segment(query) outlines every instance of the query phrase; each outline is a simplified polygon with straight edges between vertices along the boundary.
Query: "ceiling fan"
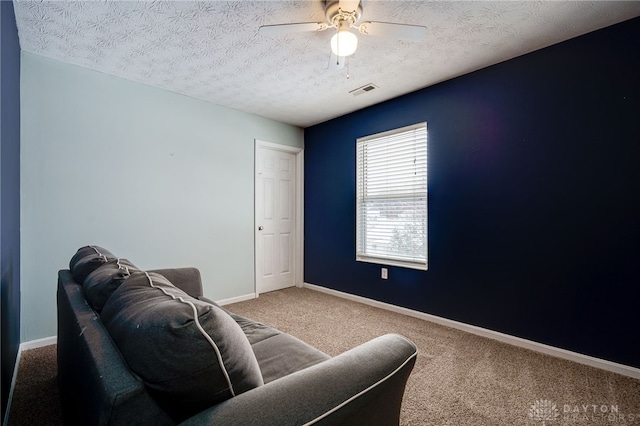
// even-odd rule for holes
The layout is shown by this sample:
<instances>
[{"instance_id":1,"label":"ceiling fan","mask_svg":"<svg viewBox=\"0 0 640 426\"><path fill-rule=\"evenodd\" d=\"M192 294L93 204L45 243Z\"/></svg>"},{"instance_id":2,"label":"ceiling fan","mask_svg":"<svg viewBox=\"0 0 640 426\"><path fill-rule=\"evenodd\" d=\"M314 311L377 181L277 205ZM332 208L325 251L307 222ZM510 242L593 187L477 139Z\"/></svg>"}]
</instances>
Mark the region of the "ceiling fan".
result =
<instances>
[{"instance_id":1,"label":"ceiling fan","mask_svg":"<svg viewBox=\"0 0 640 426\"><path fill-rule=\"evenodd\" d=\"M317 32L324 31L330 28L335 28L336 32L332 37L330 43L332 54L332 64L341 67L345 63L344 59L356 51L358 44L358 38L352 29L357 29L362 35L383 36L390 36L410 41L420 41L427 35L427 28L423 26L383 22L366 21L359 23L364 8L359 0L324 0L326 22L312 22L268 25L260 26L259 32L265 35L274 36L291 33L313 31Z\"/></svg>"}]
</instances>

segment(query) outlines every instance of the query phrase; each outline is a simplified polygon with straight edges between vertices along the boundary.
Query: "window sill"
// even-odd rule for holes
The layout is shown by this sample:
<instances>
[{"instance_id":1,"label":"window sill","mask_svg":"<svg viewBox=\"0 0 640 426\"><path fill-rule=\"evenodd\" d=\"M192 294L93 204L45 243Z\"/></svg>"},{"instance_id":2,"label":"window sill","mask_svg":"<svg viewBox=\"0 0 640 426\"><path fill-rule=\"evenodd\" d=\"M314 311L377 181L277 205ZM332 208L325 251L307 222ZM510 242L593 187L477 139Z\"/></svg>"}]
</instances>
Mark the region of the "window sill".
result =
<instances>
[{"instance_id":1,"label":"window sill","mask_svg":"<svg viewBox=\"0 0 640 426\"><path fill-rule=\"evenodd\" d=\"M428 270L428 262L415 262L405 261L393 259L372 257L366 256L356 256L356 261L370 263L378 264L382 265L389 266L401 267L411 269L421 270L425 271Z\"/></svg>"}]
</instances>

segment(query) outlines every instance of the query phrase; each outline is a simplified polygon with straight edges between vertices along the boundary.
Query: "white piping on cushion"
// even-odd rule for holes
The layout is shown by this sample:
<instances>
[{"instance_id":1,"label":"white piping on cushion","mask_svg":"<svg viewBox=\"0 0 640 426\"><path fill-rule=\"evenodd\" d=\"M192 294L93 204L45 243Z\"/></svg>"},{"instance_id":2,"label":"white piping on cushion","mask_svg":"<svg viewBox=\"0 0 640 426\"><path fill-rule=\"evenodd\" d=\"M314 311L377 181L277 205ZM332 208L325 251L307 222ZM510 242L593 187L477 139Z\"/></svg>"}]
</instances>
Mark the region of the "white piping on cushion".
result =
<instances>
[{"instance_id":1,"label":"white piping on cushion","mask_svg":"<svg viewBox=\"0 0 640 426\"><path fill-rule=\"evenodd\" d=\"M104 259L105 263L108 262L108 259L106 255L102 253L94 246L90 246L92 245L88 246L95 251L98 255Z\"/></svg>"},{"instance_id":2,"label":"white piping on cushion","mask_svg":"<svg viewBox=\"0 0 640 426\"><path fill-rule=\"evenodd\" d=\"M332 409L326 412L320 416L304 424L303 426L306 426L314 424L328 416L362 395L381 384L393 376L406 365L409 361L417 356L417 349L411 356L406 359L403 363L387 376L360 392L346 400Z\"/></svg>"},{"instance_id":3,"label":"white piping on cushion","mask_svg":"<svg viewBox=\"0 0 640 426\"><path fill-rule=\"evenodd\" d=\"M236 395L231 380L226 369L219 349L211 337L206 332L201 325L199 321L196 307L192 302L184 300L182 297L177 297L169 293L162 288L154 285L152 280L148 273L145 270L144 272L152 288L158 289L168 296L175 300L177 300L190 306L192 309L194 316L194 321L199 331L212 347L216 354L217 358L225 377L232 395L234 398Z\"/></svg>"},{"instance_id":4,"label":"white piping on cushion","mask_svg":"<svg viewBox=\"0 0 640 426\"><path fill-rule=\"evenodd\" d=\"M127 275L130 275L130 272L127 266L125 265L121 265L119 261L123 259L118 258L116 262L118 267L120 270L124 270Z\"/></svg>"}]
</instances>

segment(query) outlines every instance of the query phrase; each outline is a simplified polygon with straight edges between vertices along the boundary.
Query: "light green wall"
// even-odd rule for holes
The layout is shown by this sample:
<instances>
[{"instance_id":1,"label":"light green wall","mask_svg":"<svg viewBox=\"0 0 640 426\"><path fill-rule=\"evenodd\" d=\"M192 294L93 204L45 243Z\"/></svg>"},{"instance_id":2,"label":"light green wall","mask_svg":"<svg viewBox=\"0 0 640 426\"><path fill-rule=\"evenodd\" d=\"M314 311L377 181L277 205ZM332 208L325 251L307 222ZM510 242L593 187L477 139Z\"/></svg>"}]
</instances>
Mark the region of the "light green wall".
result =
<instances>
[{"instance_id":1,"label":"light green wall","mask_svg":"<svg viewBox=\"0 0 640 426\"><path fill-rule=\"evenodd\" d=\"M31 54L23 51L21 83L21 210L22 342L57 334L55 294L58 269L67 268L68 262L79 246L98 244L144 269L164 267L197 266L202 273L205 296L219 300L254 293L254 138L299 147L303 147L303 129Z\"/></svg>"}]
</instances>

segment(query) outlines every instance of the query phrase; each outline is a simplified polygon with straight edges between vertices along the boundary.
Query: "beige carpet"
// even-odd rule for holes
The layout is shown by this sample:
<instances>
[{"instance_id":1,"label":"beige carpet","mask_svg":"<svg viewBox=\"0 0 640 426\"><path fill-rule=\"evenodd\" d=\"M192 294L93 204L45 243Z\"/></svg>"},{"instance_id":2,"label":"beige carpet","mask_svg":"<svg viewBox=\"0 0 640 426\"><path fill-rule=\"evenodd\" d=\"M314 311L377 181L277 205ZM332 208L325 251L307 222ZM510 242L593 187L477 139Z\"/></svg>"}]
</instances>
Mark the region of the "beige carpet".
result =
<instances>
[{"instance_id":1,"label":"beige carpet","mask_svg":"<svg viewBox=\"0 0 640 426\"><path fill-rule=\"evenodd\" d=\"M410 338L418 347L418 360L408 382L401 415L401 425L542 425L545 420L547 425L640 425L640 381L512 346L418 319L390 312L308 289L291 288L281 291L263 294L257 299L226 306L231 311L266 323L295 336L334 356L381 334L398 333Z\"/></svg>"},{"instance_id":2,"label":"beige carpet","mask_svg":"<svg viewBox=\"0 0 640 426\"><path fill-rule=\"evenodd\" d=\"M418 360L407 385L401 416L401 425L568 425L572 426L611 425L640 425L640 381L604 371L540 354L424 321L306 289L291 288L286 290L263 294L257 299L226 306L231 311L263 322L295 336L334 356L381 334L400 333L415 342L419 350ZM55 345L23 352L8 425L59 425L61 416L56 384Z\"/></svg>"},{"instance_id":3,"label":"beige carpet","mask_svg":"<svg viewBox=\"0 0 640 426\"><path fill-rule=\"evenodd\" d=\"M8 419L8 425L12 426L43 425L62 425L62 419L60 403L57 384L56 344L24 351L20 354L20 363Z\"/></svg>"}]
</instances>

